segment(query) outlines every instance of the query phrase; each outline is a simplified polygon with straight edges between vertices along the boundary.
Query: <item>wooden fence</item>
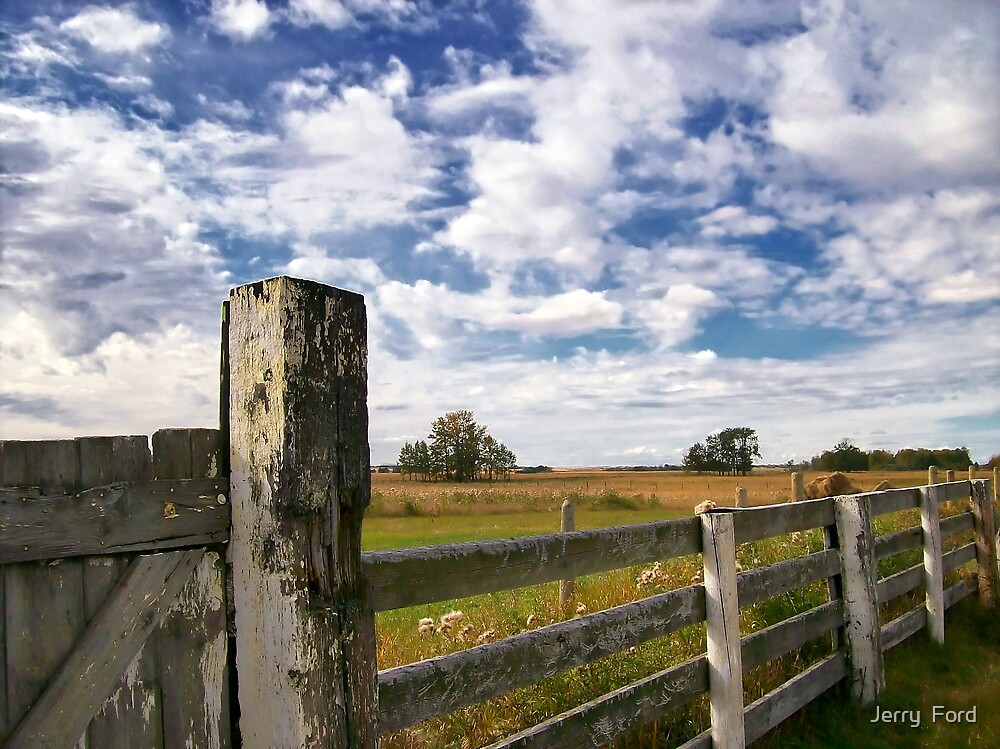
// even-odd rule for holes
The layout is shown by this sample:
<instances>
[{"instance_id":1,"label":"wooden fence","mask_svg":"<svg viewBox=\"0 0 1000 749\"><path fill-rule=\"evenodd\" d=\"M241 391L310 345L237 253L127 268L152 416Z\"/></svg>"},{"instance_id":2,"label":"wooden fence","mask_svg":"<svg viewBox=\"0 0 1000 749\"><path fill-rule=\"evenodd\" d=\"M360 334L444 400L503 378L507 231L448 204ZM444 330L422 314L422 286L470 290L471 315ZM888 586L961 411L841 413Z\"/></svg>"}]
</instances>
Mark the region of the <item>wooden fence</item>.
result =
<instances>
[{"instance_id":1,"label":"wooden fence","mask_svg":"<svg viewBox=\"0 0 1000 749\"><path fill-rule=\"evenodd\" d=\"M279 277L234 289L223 309L221 430L161 430L152 437L120 437L0 443L0 741L13 747L374 747L379 737L704 621L707 631L707 653L607 694L501 741L492 746L600 746L708 692L711 704L712 728L684 746L743 747L844 678L862 702L871 702L883 687L882 653L922 629L941 642L946 607L977 591L987 606L997 601L995 519L987 481L977 480L755 508L722 508L690 518L592 531L361 554L361 527L371 491L367 437L365 309L361 296L308 282ZM705 581L459 652L379 672L375 655L375 613L661 561L701 553ZM836 630L841 647L753 704L743 705L743 673ZM830 601L740 638L739 609L825 579ZM765 567L737 572L736 544L822 527L825 549ZM871 517L919 507L922 525L875 537ZM880 626L878 606L923 586L925 603ZM877 561L922 548L924 562L879 580ZM944 586L945 575L975 560L976 578Z\"/></svg>"}]
</instances>

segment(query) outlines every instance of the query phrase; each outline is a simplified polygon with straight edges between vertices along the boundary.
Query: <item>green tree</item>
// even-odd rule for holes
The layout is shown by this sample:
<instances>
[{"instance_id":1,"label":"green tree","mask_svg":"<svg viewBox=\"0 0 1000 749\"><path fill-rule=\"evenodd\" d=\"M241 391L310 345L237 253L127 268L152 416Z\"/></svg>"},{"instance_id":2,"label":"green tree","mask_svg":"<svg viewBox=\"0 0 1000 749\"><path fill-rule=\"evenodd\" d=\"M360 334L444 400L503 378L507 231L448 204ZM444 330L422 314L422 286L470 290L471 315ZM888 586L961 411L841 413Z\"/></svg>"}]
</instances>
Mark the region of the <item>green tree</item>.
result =
<instances>
[{"instance_id":1,"label":"green tree","mask_svg":"<svg viewBox=\"0 0 1000 749\"><path fill-rule=\"evenodd\" d=\"M704 443L698 442L691 446L684 455L682 464L685 470L699 472L711 471L721 474L746 475L752 470L754 457L761 458L756 431L748 427L731 427L707 436Z\"/></svg>"},{"instance_id":2,"label":"green tree","mask_svg":"<svg viewBox=\"0 0 1000 749\"><path fill-rule=\"evenodd\" d=\"M489 435L486 427L476 423L473 412L460 410L447 413L434 421L427 441L419 441L413 444L405 443L401 449L398 461L400 471L411 476L419 475L426 479L454 480L460 482L472 481L485 476L490 480L508 476L516 467L516 455L505 445Z\"/></svg>"}]
</instances>

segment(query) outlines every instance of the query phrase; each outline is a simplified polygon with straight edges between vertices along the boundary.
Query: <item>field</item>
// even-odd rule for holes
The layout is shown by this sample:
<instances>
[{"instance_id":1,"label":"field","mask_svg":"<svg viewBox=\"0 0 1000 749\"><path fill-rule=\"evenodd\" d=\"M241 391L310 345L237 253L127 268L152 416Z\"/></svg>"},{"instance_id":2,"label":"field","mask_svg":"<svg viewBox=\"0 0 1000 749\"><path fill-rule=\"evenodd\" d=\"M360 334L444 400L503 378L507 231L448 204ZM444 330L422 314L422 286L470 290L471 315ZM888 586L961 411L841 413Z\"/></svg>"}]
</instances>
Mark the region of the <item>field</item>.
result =
<instances>
[{"instance_id":1,"label":"field","mask_svg":"<svg viewBox=\"0 0 1000 749\"><path fill-rule=\"evenodd\" d=\"M661 472L560 471L517 477L508 482L463 485L416 482L391 474L373 475L373 512L365 519L363 543L370 550L557 532L561 504L567 497L576 500L578 529L647 522L690 514L694 505L706 499L732 505L737 485L746 487L751 505L788 501L791 475L778 470L745 477L723 477ZM458 650L572 617L579 612L601 610L701 580L701 558L696 555L644 568L633 568L578 579L575 599L566 610L559 609L557 583L382 613L377 619L379 669L385 669ZM704 651L704 625L692 627L500 697L383 738L385 747L461 747L482 745ZM703 698L620 742L621 747L671 746L707 727L707 704ZM826 601L825 583L816 584L743 610L742 627L745 634ZM737 560L745 570L823 548L819 529L740 546ZM829 650L829 637L798 652L755 670L746 680L747 702L758 697ZM870 489L885 478L896 488L926 484L926 472L850 474L855 486ZM918 522L914 511L876 522L880 533ZM919 561L919 551L883 563L883 575ZM442 626L442 617L457 610L462 614L449 627ZM913 606L912 599L898 602L896 608ZM434 621L420 632L422 618ZM900 612L886 611L888 619Z\"/></svg>"}]
</instances>

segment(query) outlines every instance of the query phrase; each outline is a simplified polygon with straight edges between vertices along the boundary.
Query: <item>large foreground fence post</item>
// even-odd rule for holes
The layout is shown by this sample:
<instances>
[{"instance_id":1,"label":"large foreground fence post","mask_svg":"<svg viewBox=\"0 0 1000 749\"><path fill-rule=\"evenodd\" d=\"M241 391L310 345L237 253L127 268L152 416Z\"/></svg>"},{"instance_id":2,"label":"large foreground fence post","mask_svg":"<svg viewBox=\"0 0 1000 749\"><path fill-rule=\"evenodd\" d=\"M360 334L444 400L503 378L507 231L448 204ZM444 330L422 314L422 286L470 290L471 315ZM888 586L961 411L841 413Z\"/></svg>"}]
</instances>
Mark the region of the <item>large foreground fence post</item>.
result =
<instances>
[{"instance_id":1,"label":"large foreground fence post","mask_svg":"<svg viewBox=\"0 0 1000 749\"><path fill-rule=\"evenodd\" d=\"M737 588L736 556L734 518L731 512L709 512L701 514L707 639L707 655L709 674L712 746L717 749L742 749L745 745L745 733L740 626L740 611Z\"/></svg>"},{"instance_id":2,"label":"large foreground fence post","mask_svg":"<svg viewBox=\"0 0 1000 749\"><path fill-rule=\"evenodd\" d=\"M363 297L312 282L280 277L233 289L229 299L230 441L233 557L238 679L243 747L247 749L318 747L373 747L377 745L377 682L373 615L367 585L361 574L360 540L363 515L371 496L367 430L366 321Z\"/></svg>"},{"instance_id":3,"label":"large foreground fence post","mask_svg":"<svg viewBox=\"0 0 1000 749\"><path fill-rule=\"evenodd\" d=\"M884 665L876 587L877 568L874 551L874 542L869 505L863 496L839 496L835 500L835 514L841 564L846 638L853 697L863 705L870 705L885 688Z\"/></svg>"}]
</instances>

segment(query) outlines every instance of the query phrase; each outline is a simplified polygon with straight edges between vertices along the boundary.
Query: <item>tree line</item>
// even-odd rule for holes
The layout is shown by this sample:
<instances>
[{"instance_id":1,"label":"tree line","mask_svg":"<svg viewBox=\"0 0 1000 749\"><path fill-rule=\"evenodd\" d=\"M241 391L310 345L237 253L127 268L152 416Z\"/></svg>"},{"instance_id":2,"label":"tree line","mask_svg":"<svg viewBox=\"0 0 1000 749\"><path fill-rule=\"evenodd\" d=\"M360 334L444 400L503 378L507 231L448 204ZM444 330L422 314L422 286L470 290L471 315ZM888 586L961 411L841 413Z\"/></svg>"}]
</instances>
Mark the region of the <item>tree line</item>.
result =
<instances>
[{"instance_id":1,"label":"tree line","mask_svg":"<svg viewBox=\"0 0 1000 749\"><path fill-rule=\"evenodd\" d=\"M508 478L517 466L517 457L508 447L491 436L486 427L476 423L473 412L460 410L447 413L434 421L427 439L403 443L397 462L399 472L426 480L445 480L462 482L486 479L491 481L501 478Z\"/></svg>"},{"instance_id":2,"label":"tree line","mask_svg":"<svg viewBox=\"0 0 1000 749\"><path fill-rule=\"evenodd\" d=\"M974 463L966 447L937 449L917 448L905 448L894 453L884 450L865 451L853 444L850 439L844 438L833 448L811 458L808 464L809 469L820 471L863 471L867 470L898 471L925 470L931 466L936 466L942 469L963 470Z\"/></svg>"},{"instance_id":3,"label":"tree line","mask_svg":"<svg viewBox=\"0 0 1000 749\"><path fill-rule=\"evenodd\" d=\"M709 435L703 442L698 442L691 446L684 455L682 465L685 470L699 473L712 472L722 475L747 475L752 470L754 457L761 458L756 431L748 427L731 427Z\"/></svg>"}]
</instances>

